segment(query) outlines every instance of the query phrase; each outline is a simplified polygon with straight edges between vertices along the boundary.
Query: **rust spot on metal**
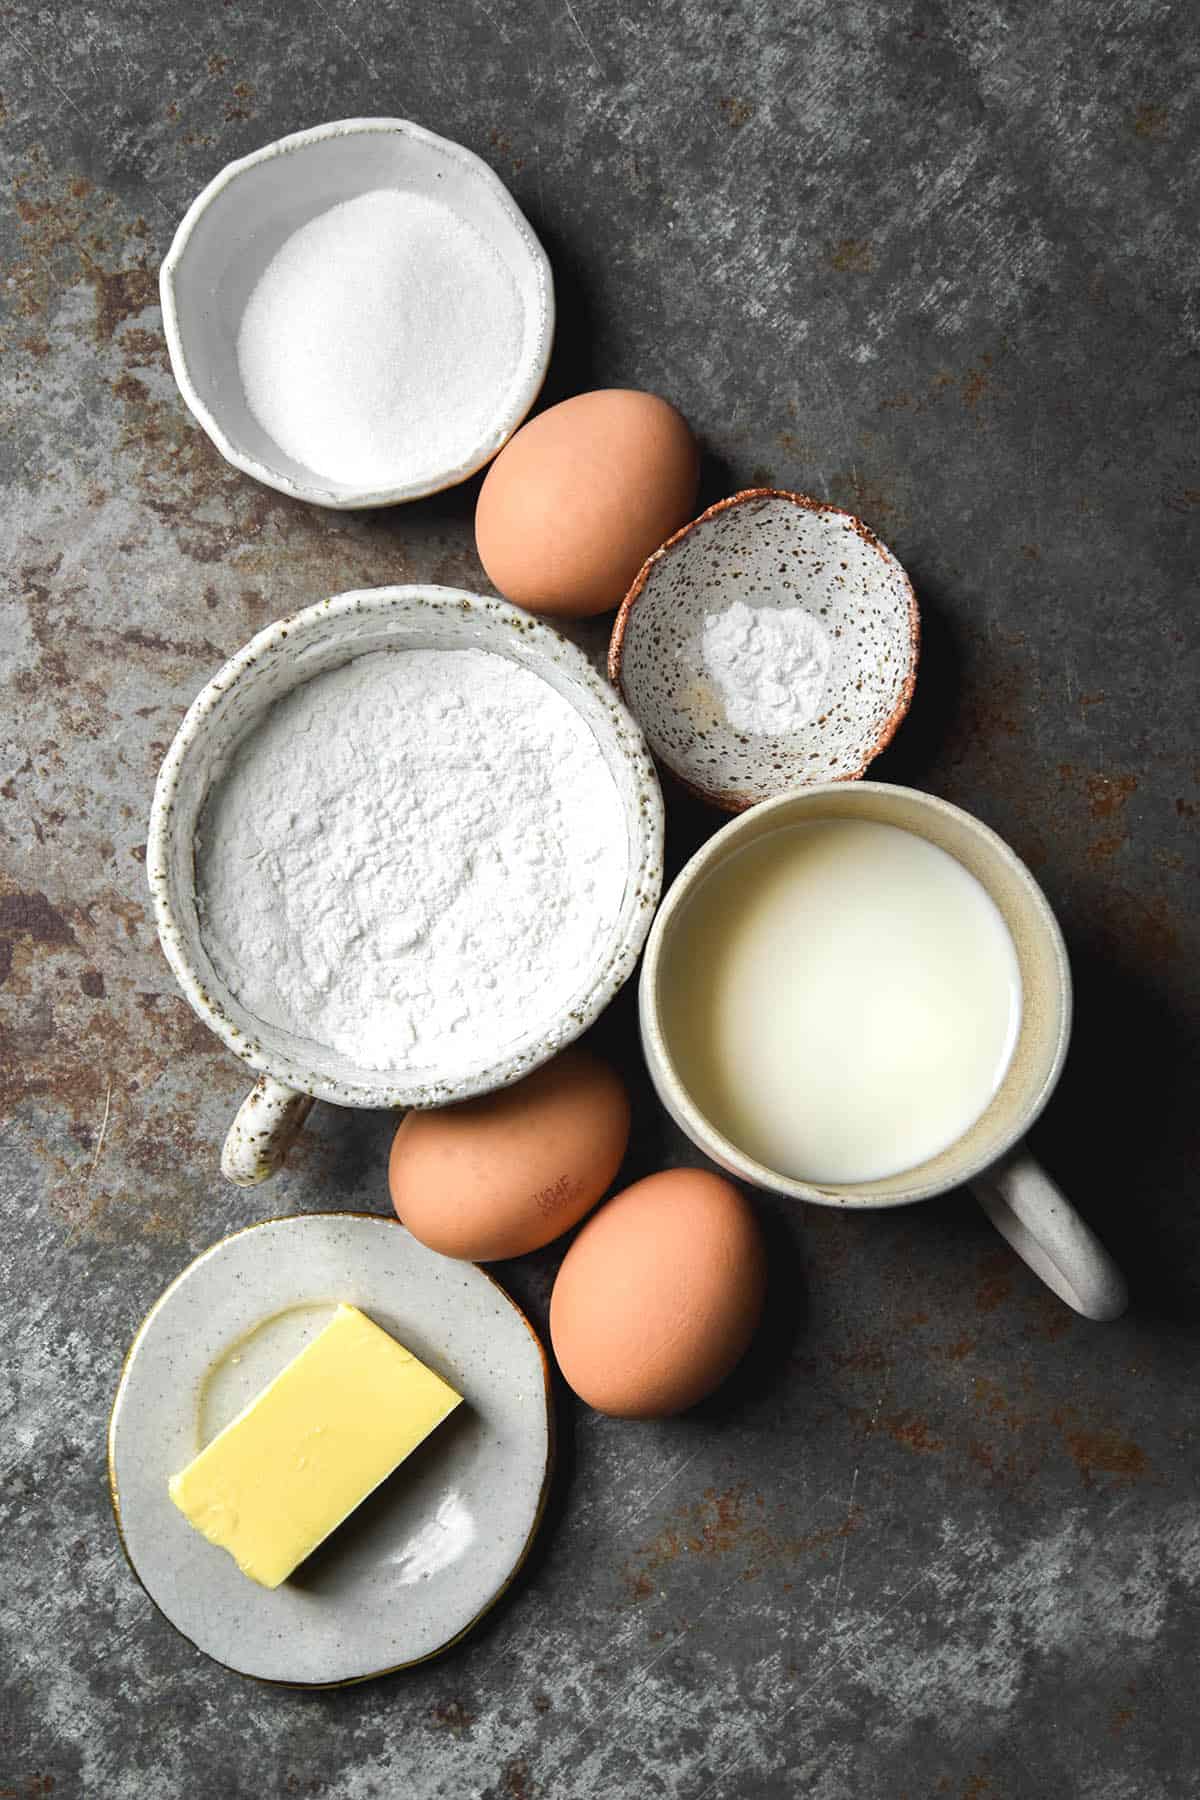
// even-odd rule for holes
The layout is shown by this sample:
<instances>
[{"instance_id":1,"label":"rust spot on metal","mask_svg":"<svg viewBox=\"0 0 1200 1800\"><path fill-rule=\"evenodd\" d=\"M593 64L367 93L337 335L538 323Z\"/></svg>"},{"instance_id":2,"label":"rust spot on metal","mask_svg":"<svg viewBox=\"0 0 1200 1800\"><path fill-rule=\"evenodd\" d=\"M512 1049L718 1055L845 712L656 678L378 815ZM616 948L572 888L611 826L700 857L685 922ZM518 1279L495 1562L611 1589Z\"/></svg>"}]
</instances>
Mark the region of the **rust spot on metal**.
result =
<instances>
[{"instance_id":1,"label":"rust spot on metal","mask_svg":"<svg viewBox=\"0 0 1200 1800\"><path fill-rule=\"evenodd\" d=\"M925 412L945 397L956 397L981 428L985 424L986 404L994 398L994 365L996 358L992 352L984 352L961 374L945 369L936 372L929 383L927 392L922 394L903 389L880 399L878 404L880 411L898 411ZM1022 551L1034 561L1040 556L1040 547L1035 545L1022 545Z\"/></svg>"},{"instance_id":2,"label":"rust spot on metal","mask_svg":"<svg viewBox=\"0 0 1200 1800\"><path fill-rule=\"evenodd\" d=\"M1111 776L1101 773L1087 776L1086 785L1091 816L1095 820L1105 820L1113 817L1124 809L1130 795L1136 791L1138 784L1134 775Z\"/></svg>"},{"instance_id":3,"label":"rust spot on metal","mask_svg":"<svg viewBox=\"0 0 1200 1800\"><path fill-rule=\"evenodd\" d=\"M733 131L740 130L754 115L754 105L741 97L727 96L719 100L718 107L726 125Z\"/></svg>"},{"instance_id":4,"label":"rust spot on metal","mask_svg":"<svg viewBox=\"0 0 1200 1800\"><path fill-rule=\"evenodd\" d=\"M0 895L0 985L6 980L13 967L15 940L27 939L36 946L76 947L78 941L72 928L63 915L40 890L28 893L16 891Z\"/></svg>"},{"instance_id":5,"label":"rust spot on metal","mask_svg":"<svg viewBox=\"0 0 1200 1800\"><path fill-rule=\"evenodd\" d=\"M1147 966L1160 966L1176 958L1180 951L1179 934L1167 898L1162 894L1149 897L1109 883L1097 898L1098 917L1105 937L1141 958Z\"/></svg>"},{"instance_id":6,"label":"rust spot on metal","mask_svg":"<svg viewBox=\"0 0 1200 1800\"><path fill-rule=\"evenodd\" d=\"M926 1420L910 1412L902 1412L889 1417L882 1417L878 1420L877 1427L906 1449L919 1454L937 1453L945 1449L944 1441L938 1438L932 1433Z\"/></svg>"},{"instance_id":7,"label":"rust spot on metal","mask_svg":"<svg viewBox=\"0 0 1200 1800\"><path fill-rule=\"evenodd\" d=\"M709 1488L701 1499L680 1509L654 1539L640 1549L626 1567L626 1578L634 1601L646 1599L656 1591L659 1572L683 1556L715 1561L736 1554L750 1559L740 1578L748 1580L758 1579L765 1566L809 1555L828 1556L838 1542L858 1529L863 1515L860 1507L852 1504L837 1525L799 1536L787 1530L787 1513L782 1505L768 1517L763 1497L739 1485L722 1492Z\"/></svg>"},{"instance_id":8,"label":"rust spot on metal","mask_svg":"<svg viewBox=\"0 0 1200 1800\"><path fill-rule=\"evenodd\" d=\"M908 516L894 497L884 480L853 468L834 472L830 480L830 491L839 503L856 514L865 514L893 525L904 522Z\"/></svg>"},{"instance_id":9,"label":"rust spot on metal","mask_svg":"<svg viewBox=\"0 0 1200 1800\"><path fill-rule=\"evenodd\" d=\"M1005 1414L1010 1411L1009 1402L994 1383L986 1377L975 1377L973 1388L973 1395L977 1409L989 1415Z\"/></svg>"},{"instance_id":10,"label":"rust spot on metal","mask_svg":"<svg viewBox=\"0 0 1200 1800\"><path fill-rule=\"evenodd\" d=\"M981 404L992 396L992 378L988 370L991 360L991 356L985 354L981 359L982 367L969 367L960 382L960 391L963 404L967 411L973 414L977 414Z\"/></svg>"},{"instance_id":11,"label":"rust spot on metal","mask_svg":"<svg viewBox=\"0 0 1200 1800\"><path fill-rule=\"evenodd\" d=\"M1097 839L1090 843L1087 850L1088 862L1094 867L1098 867L1110 860L1119 853L1127 840L1125 834L1117 834Z\"/></svg>"},{"instance_id":12,"label":"rust spot on metal","mask_svg":"<svg viewBox=\"0 0 1200 1800\"><path fill-rule=\"evenodd\" d=\"M501 1775L502 1785L500 1791L506 1800L533 1800L534 1791L531 1785L528 1760L520 1755L509 1759L505 1765Z\"/></svg>"},{"instance_id":13,"label":"rust spot on metal","mask_svg":"<svg viewBox=\"0 0 1200 1800\"><path fill-rule=\"evenodd\" d=\"M97 342L103 344L111 341L118 326L126 319L137 316L157 302L157 277L142 260L130 268L106 271L89 258L84 257L84 273L92 287L95 299L95 314L94 331Z\"/></svg>"},{"instance_id":14,"label":"rust spot on metal","mask_svg":"<svg viewBox=\"0 0 1200 1800\"><path fill-rule=\"evenodd\" d=\"M744 1528L746 1496L744 1487L738 1486L722 1492L711 1489L706 1490L701 1506L692 1512L693 1529L686 1539L687 1548L693 1554L716 1558L734 1548Z\"/></svg>"},{"instance_id":15,"label":"rust spot on metal","mask_svg":"<svg viewBox=\"0 0 1200 1800\"><path fill-rule=\"evenodd\" d=\"M1027 1303L1030 1314L1029 1334L1047 1343L1057 1342L1070 1333L1073 1327L1076 1315L1056 1297L1048 1293L1038 1293Z\"/></svg>"},{"instance_id":16,"label":"rust spot on metal","mask_svg":"<svg viewBox=\"0 0 1200 1800\"><path fill-rule=\"evenodd\" d=\"M1135 136L1145 141L1162 141L1168 136L1169 124L1169 114L1166 106L1150 103L1143 103L1137 107L1133 119L1133 131Z\"/></svg>"},{"instance_id":17,"label":"rust spot on metal","mask_svg":"<svg viewBox=\"0 0 1200 1800\"><path fill-rule=\"evenodd\" d=\"M232 89L232 99L227 101L224 108L224 118L226 122L248 120L254 117L254 110L250 103L253 99L256 91L253 86L243 80L235 84Z\"/></svg>"},{"instance_id":18,"label":"rust spot on metal","mask_svg":"<svg viewBox=\"0 0 1200 1800\"><path fill-rule=\"evenodd\" d=\"M112 383L112 391L117 398L130 402L146 402L149 397L149 391L145 383L127 371Z\"/></svg>"},{"instance_id":19,"label":"rust spot on metal","mask_svg":"<svg viewBox=\"0 0 1200 1800\"><path fill-rule=\"evenodd\" d=\"M165 339L160 332L141 327L130 327L121 334L120 343L121 354L127 368L142 367L157 367L165 370L169 368L169 359Z\"/></svg>"},{"instance_id":20,"label":"rust spot on metal","mask_svg":"<svg viewBox=\"0 0 1200 1800\"><path fill-rule=\"evenodd\" d=\"M844 238L831 247L828 260L831 268L838 273L871 273L874 267L872 246L868 240L862 239Z\"/></svg>"},{"instance_id":21,"label":"rust spot on metal","mask_svg":"<svg viewBox=\"0 0 1200 1800\"><path fill-rule=\"evenodd\" d=\"M1010 1298L1012 1293L1012 1257L1007 1250L999 1250L986 1252L979 1264L980 1279L976 1294L976 1307L980 1313L990 1313Z\"/></svg>"},{"instance_id":22,"label":"rust spot on metal","mask_svg":"<svg viewBox=\"0 0 1200 1800\"><path fill-rule=\"evenodd\" d=\"M1148 1467L1146 1455L1137 1444L1121 1437L1114 1429L1064 1430L1064 1439L1070 1453L1085 1481L1090 1484L1097 1474L1106 1474L1131 1478L1142 1475Z\"/></svg>"},{"instance_id":23,"label":"rust spot on metal","mask_svg":"<svg viewBox=\"0 0 1200 1800\"><path fill-rule=\"evenodd\" d=\"M33 772L32 756L26 755L23 763L6 780L0 787L0 796L14 802L18 797L16 783L18 778Z\"/></svg>"},{"instance_id":24,"label":"rust spot on metal","mask_svg":"<svg viewBox=\"0 0 1200 1800\"><path fill-rule=\"evenodd\" d=\"M219 661L223 659L224 654L220 647L208 639L169 639L158 634L138 628L129 628L117 634L119 641L130 644L136 647L188 658L209 657Z\"/></svg>"},{"instance_id":25,"label":"rust spot on metal","mask_svg":"<svg viewBox=\"0 0 1200 1800\"><path fill-rule=\"evenodd\" d=\"M437 1728L468 1732L475 1722L475 1715L465 1707L461 1701L454 1699L449 1701L436 1703L432 1708L430 1715L431 1723Z\"/></svg>"},{"instance_id":26,"label":"rust spot on metal","mask_svg":"<svg viewBox=\"0 0 1200 1800\"><path fill-rule=\"evenodd\" d=\"M853 1350L833 1357L834 1365L840 1369L853 1372L882 1373L893 1367L893 1360L879 1343L868 1343Z\"/></svg>"}]
</instances>

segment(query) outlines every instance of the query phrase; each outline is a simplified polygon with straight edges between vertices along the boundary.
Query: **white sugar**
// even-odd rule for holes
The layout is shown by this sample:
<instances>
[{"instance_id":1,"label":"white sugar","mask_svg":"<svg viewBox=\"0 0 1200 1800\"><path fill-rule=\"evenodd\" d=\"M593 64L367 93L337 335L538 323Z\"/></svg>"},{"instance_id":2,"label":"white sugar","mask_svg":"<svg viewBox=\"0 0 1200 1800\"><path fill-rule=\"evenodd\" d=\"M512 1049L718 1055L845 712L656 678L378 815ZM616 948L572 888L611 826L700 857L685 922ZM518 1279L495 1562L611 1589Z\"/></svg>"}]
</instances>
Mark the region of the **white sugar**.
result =
<instances>
[{"instance_id":1,"label":"white sugar","mask_svg":"<svg viewBox=\"0 0 1200 1800\"><path fill-rule=\"evenodd\" d=\"M363 489L388 489L431 478L460 464L490 437L503 413L519 363L525 322L521 296L509 270L480 234L445 205L414 193L383 189L359 195L316 216L285 241L264 269L245 307L237 344L239 374L250 410L267 435L292 459L322 478Z\"/></svg>"}]
</instances>

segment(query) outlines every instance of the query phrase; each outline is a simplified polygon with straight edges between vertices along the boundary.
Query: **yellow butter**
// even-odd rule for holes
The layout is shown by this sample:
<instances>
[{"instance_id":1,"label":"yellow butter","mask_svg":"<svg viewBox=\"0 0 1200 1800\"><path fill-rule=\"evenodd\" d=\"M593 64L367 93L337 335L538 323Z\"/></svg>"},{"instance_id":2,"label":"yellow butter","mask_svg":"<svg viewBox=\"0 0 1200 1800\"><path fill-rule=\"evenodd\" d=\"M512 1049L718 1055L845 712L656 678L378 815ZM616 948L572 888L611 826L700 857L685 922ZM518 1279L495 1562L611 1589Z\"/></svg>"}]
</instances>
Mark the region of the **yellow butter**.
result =
<instances>
[{"instance_id":1,"label":"yellow butter","mask_svg":"<svg viewBox=\"0 0 1200 1800\"><path fill-rule=\"evenodd\" d=\"M182 1471L169 1479L169 1496L194 1528L233 1556L243 1572L264 1587L275 1588L462 1402L459 1394L356 1308L340 1304L330 1324Z\"/></svg>"}]
</instances>

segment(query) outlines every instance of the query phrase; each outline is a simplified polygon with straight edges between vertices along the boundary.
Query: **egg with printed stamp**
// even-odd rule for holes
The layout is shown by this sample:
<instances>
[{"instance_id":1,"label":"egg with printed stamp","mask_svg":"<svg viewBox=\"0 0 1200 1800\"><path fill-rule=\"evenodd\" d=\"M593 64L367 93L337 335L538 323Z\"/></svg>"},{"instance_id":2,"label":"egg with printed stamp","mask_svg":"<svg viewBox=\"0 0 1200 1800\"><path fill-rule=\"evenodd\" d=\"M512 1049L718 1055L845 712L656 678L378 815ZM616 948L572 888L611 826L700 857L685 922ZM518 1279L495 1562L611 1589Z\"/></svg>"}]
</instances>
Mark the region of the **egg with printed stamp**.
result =
<instances>
[{"instance_id":1,"label":"egg with printed stamp","mask_svg":"<svg viewBox=\"0 0 1200 1800\"><path fill-rule=\"evenodd\" d=\"M629 1137L630 1106L623 1084L611 1068L584 1048L572 1047L522 1080L499 1091L449 1107L408 1113L395 1134L389 1164L389 1186L397 1216L419 1241L442 1254L472 1261L489 1261L521 1255L545 1245L577 1224L604 1194L620 1168Z\"/></svg>"}]
</instances>

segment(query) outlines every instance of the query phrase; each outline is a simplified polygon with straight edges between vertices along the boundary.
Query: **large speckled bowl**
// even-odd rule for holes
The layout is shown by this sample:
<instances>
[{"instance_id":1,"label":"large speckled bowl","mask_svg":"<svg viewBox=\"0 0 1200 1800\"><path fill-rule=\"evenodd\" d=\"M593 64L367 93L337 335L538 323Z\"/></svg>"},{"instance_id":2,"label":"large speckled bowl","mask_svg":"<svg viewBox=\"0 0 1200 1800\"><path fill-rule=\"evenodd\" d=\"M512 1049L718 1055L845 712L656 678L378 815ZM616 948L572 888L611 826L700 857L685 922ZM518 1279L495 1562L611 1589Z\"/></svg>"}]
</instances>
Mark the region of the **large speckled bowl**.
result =
<instances>
[{"instance_id":1,"label":"large speckled bowl","mask_svg":"<svg viewBox=\"0 0 1200 1800\"><path fill-rule=\"evenodd\" d=\"M662 876L663 812L657 776L636 722L582 652L551 627L501 600L438 586L413 585L354 591L332 597L265 628L221 669L192 704L161 766L150 816L146 866L160 942L185 996L202 1020L262 1079L240 1111L224 1147L223 1172L240 1185L250 1185L275 1171L315 1097L356 1108L438 1107L508 1085L547 1060L588 1028L632 973L658 901ZM552 687L578 712L594 735L614 781L627 824L627 876L621 907L608 941L597 945L593 966L554 1024L531 1031L493 1059L453 1075L398 1067L393 1073L358 1067L342 1055L265 1024L247 1011L215 971L202 938L193 863L196 828L210 788L236 746L276 700L317 674L379 649L480 649L517 661Z\"/></svg>"},{"instance_id":2,"label":"large speckled bowl","mask_svg":"<svg viewBox=\"0 0 1200 1800\"><path fill-rule=\"evenodd\" d=\"M918 657L919 617L914 591L900 563L863 523L845 511L797 493L752 488L719 502L668 540L643 566L617 614L610 647L609 671L660 761L692 792L733 813L799 786L858 779L890 740L911 702ZM752 734L731 725L703 652L704 621L738 601L756 609L805 610L821 624L833 643L831 660L818 712L777 735Z\"/></svg>"}]
</instances>

